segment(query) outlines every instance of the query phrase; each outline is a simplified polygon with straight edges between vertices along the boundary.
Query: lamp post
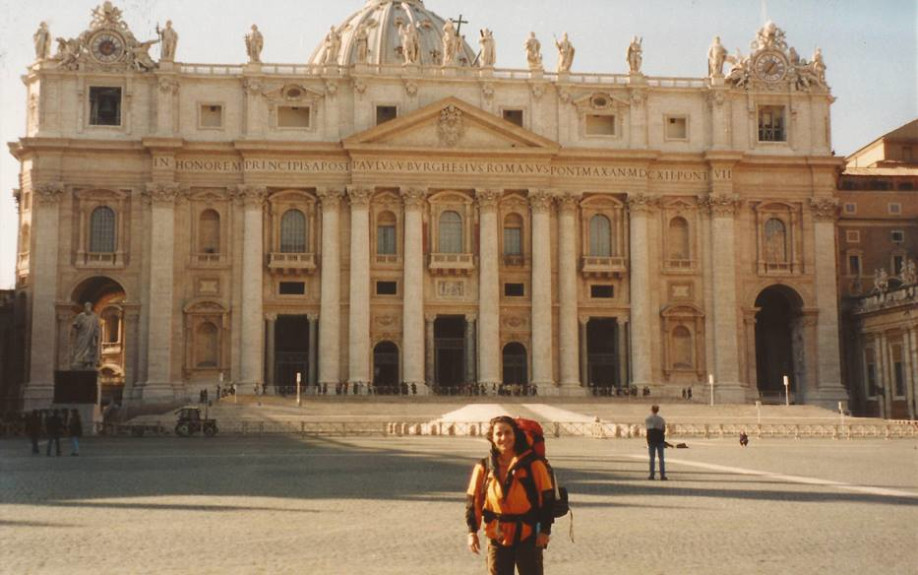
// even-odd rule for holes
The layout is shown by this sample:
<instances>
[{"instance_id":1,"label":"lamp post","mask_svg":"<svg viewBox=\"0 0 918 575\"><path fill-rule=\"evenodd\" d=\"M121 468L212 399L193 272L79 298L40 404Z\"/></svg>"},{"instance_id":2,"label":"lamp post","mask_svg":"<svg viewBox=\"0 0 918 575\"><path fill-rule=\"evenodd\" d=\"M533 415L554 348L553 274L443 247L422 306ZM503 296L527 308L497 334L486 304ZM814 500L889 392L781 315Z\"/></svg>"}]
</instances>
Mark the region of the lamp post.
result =
<instances>
[{"instance_id":1,"label":"lamp post","mask_svg":"<svg viewBox=\"0 0 918 575\"><path fill-rule=\"evenodd\" d=\"M301 406L301 372L296 372L296 383L297 403L297 407Z\"/></svg>"},{"instance_id":2,"label":"lamp post","mask_svg":"<svg viewBox=\"0 0 918 575\"><path fill-rule=\"evenodd\" d=\"M785 388L786 406L790 407L789 406L789 379L787 375L783 375L783 384Z\"/></svg>"},{"instance_id":3,"label":"lamp post","mask_svg":"<svg viewBox=\"0 0 918 575\"><path fill-rule=\"evenodd\" d=\"M714 406L715 402L714 397L714 378L713 374L709 374L708 379L708 383L710 387L710 406Z\"/></svg>"}]
</instances>

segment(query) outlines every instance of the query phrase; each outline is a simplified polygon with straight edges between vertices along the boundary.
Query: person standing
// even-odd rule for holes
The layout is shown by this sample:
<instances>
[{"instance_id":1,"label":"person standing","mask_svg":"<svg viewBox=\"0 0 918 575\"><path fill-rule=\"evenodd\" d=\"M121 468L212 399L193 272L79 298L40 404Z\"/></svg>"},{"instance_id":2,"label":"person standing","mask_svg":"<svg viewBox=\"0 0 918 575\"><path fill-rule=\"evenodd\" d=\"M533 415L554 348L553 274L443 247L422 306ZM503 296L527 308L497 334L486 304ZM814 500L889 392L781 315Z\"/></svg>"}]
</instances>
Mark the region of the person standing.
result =
<instances>
[{"instance_id":1,"label":"person standing","mask_svg":"<svg viewBox=\"0 0 918 575\"><path fill-rule=\"evenodd\" d=\"M650 463L650 471L649 480L655 479L655 456L659 454L660 480L667 480L665 469L664 455L665 447L665 421L662 417L658 415L659 409L659 405L652 405L651 410L651 414L645 420L647 442L649 451Z\"/></svg>"},{"instance_id":2,"label":"person standing","mask_svg":"<svg viewBox=\"0 0 918 575\"><path fill-rule=\"evenodd\" d=\"M60 439L62 431L63 422L59 410L55 410L50 413L46 420L46 430L48 437L48 442L46 452L47 457L51 455L52 443L56 445L56 455L59 456L61 455Z\"/></svg>"},{"instance_id":3,"label":"person standing","mask_svg":"<svg viewBox=\"0 0 918 575\"><path fill-rule=\"evenodd\" d=\"M68 421L68 433L71 443L71 456L79 456L79 439L83 433L81 418L78 409L71 409Z\"/></svg>"},{"instance_id":4,"label":"person standing","mask_svg":"<svg viewBox=\"0 0 918 575\"><path fill-rule=\"evenodd\" d=\"M38 444L41 433L42 422L40 412L37 410L33 410L27 415L26 422L26 430L27 434L30 439L32 448L32 454L37 455L40 453Z\"/></svg>"},{"instance_id":5,"label":"person standing","mask_svg":"<svg viewBox=\"0 0 918 575\"><path fill-rule=\"evenodd\" d=\"M480 550L478 530L483 521L488 541L487 563L489 575L513 575L515 567L520 575L543 575L543 550L547 547L554 518L552 512L554 497L552 480L544 461L535 458L525 434L510 416L498 416L491 420L487 436L490 446L489 456L474 466L467 493L466 522L468 529L468 549L477 555Z\"/></svg>"}]
</instances>

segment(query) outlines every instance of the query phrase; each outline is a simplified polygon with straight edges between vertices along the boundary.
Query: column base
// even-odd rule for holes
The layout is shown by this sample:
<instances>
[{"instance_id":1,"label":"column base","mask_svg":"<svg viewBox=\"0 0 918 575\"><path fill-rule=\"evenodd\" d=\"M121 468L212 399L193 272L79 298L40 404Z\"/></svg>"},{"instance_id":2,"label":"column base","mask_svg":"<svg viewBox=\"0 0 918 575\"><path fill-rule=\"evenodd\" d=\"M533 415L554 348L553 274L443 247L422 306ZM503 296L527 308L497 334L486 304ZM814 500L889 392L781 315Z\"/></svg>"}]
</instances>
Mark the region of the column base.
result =
<instances>
[{"instance_id":1,"label":"column base","mask_svg":"<svg viewBox=\"0 0 918 575\"><path fill-rule=\"evenodd\" d=\"M45 409L50 408L53 402L54 391L54 387L53 383L37 382L29 382L23 391L22 400L22 407L24 411L30 411L33 409Z\"/></svg>"},{"instance_id":2,"label":"column base","mask_svg":"<svg viewBox=\"0 0 918 575\"><path fill-rule=\"evenodd\" d=\"M588 390L578 382L569 382L567 383L561 383L559 390L559 395L563 397L586 397L588 394Z\"/></svg>"},{"instance_id":3,"label":"column base","mask_svg":"<svg viewBox=\"0 0 918 575\"><path fill-rule=\"evenodd\" d=\"M810 405L816 405L834 411L839 410L839 403L843 403L846 408L849 400L848 392L839 383L822 383L818 389L807 393L805 404Z\"/></svg>"},{"instance_id":4,"label":"column base","mask_svg":"<svg viewBox=\"0 0 918 575\"><path fill-rule=\"evenodd\" d=\"M744 404L748 403L747 396L747 387L738 382L729 382L725 383L716 383L714 387L715 404ZM705 389L706 397L710 399L710 386L704 385L709 389ZM693 388L693 397L700 397L700 390L695 394Z\"/></svg>"},{"instance_id":5,"label":"column base","mask_svg":"<svg viewBox=\"0 0 918 575\"><path fill-rule=\"evenodd\" d=\"M141 403L167 403L184 400L184 395L178 392L183 389L182 384L169 382L147 382L134 388L134 398L140 400Z\"/></svg>"},{"instance_id":6,"label":"column base","mask_svg":"<svg viewBox=\"0 0 918 575\"><path fill-rule=\"evenodd\" d=\"M545 381L543 382L533 382L529 385L536 387L538 396L549 397L556 397L561 396L561 388L553 382L549 381Z\"/></svg>"}]
</instances>

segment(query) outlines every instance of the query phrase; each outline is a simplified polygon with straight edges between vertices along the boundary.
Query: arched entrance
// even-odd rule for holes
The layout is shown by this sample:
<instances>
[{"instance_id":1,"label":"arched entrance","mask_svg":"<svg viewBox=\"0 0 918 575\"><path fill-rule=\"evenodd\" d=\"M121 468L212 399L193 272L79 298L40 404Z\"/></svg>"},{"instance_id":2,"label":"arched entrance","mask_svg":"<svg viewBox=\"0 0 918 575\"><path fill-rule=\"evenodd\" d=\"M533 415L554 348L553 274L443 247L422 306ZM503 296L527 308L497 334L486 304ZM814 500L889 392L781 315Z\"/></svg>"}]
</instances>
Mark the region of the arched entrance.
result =
<instances>
[{"instance_id":1,"label":"arched entrance","mask_svg":"<svg viewBox=\"0 0 918 575\"><path fill-rule=\"evenodd\" d=\"M73 317L82 312L85 303L90 303L93 312L98 316L100 325L98 374L101 391L101 402L105 404L111 402L122 403L125 383L126 346L125 319L124 303L127 296L122 285L109 277L101 276L94 276L79 283L71 293ZM67 354L63 368L69 369L73 333L69 322L60 328L67 330L66 346Z\"/></svg>"},{"instance_id":2,"label":"arched entrance","mask_svg":"<svg viewBox=\"0 0 918 575\"><path fill-rule=\"evenodd\" d=\"M386 395L391 394L397 394L399 387L399 351L397 346L391 341L384 341L379 343L374 347L373 356L373 384L377 393Z\"/></svg>"},{"instance_id":3,"label":"arched entrance","mask_svg":"<svg viewBox=\"0 0 918 575\"><path fill-rule=\"evenodd\" d=\"M528 385L529 381L528 376L528 370L527 353L525 348L520 342L511 342L504 346L502 354L502 364L503 366L502 379L504 385Z\"/></svg>"},{"instance_id":4,"label":"arched entrance","mask_svg":"<svg viewBox=\"0 0 918 575\"><path fill-rule=\"evenodd\" d=\"M799 402L802 398L805 371L802 327L801 323L802 301L799 295L792 289L786 286L771 286L760 293L755 302L757 309L755 329L756 377L758 391L763 400L775 402L783 401L785 389L783 382L784 375L789 377L791 400Z\"/></svg>"}]
</instances>

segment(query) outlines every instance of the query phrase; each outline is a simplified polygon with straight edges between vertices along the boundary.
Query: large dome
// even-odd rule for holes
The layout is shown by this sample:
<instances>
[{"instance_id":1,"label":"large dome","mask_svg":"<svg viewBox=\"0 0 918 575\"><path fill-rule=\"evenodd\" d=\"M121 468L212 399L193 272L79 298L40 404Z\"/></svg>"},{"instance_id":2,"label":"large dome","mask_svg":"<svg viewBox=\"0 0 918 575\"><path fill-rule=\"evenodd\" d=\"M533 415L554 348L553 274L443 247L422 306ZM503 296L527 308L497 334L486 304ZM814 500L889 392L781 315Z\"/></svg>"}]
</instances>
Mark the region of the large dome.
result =
<instances>
[{"instance_id":1,"label":"large dome","mask_svg":"<svg viewBox=\"0 0 918 575\"><path fill-rule=\"evenodd\" d=\"M342 37L336 60L338 65L346 66L357 63L357 32L362 25L366 29L368 50L367 63L371 65L401 65L405 63L399 32L401 26L408 23L417 27L420 41L420 65L441 65L443 46L442 42L443 30L446 20L426 9L422 0L367 0L365 6L333 29ZM471 66L477 55L463 39L456 57L456 66ZM324 38L310 57L309 64L326 64L326 48ZM460 29L463 37L467 29Z\"/></svg>"}]
</instances>

